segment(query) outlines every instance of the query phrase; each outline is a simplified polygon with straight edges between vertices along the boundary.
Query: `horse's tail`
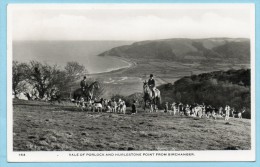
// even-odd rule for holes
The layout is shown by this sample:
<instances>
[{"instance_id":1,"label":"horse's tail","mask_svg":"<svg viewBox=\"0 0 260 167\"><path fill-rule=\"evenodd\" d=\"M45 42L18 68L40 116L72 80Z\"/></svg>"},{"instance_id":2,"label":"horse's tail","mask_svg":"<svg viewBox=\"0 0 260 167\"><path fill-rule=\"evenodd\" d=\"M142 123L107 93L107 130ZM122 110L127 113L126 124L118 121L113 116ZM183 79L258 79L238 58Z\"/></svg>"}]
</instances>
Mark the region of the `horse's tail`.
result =
<instances>
[{"instance_id":1,"label":"horse's tail","mask_svg":"<svg viewBox=\"0 0 260 167\"><path fill-rule=\"evenodd\" d=\"M159 96L158 95L157 99L159 106L161 103L161 97Z\"/></svg>"},{"instance_id":2,"label":"horse's tail","mask_svg":"<svg viewBox=\"0 0 260 167\"><path fill-rule=\"evenodd\" d=\"M159 89L157 92L157 98L156 96L159 106L161 103L161 97Z\"/></svg>"}]
</instances>

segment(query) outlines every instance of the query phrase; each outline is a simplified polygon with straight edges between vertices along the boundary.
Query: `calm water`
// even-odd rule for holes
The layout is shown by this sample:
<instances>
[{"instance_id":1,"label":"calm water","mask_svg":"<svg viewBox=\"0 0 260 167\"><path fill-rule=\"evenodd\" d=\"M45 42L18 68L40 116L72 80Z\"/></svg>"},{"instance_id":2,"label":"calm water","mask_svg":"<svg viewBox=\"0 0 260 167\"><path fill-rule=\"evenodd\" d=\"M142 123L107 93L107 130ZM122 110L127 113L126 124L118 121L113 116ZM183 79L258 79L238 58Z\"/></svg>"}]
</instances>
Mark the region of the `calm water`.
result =
<instances>
[{"instance_id":1,"label":"calm water","mask_svg":"<svg viewBox=\"0 0 260 167\"><path fill-rule=\"evenodd\" d=\"M114 47L130 44L134 42L126 41L14 41L13 44L13 59L19 61L23 62L27 62L33 60L49 63L47 64L57 64L62 67L69 61L76 61L85 66L89 73L97 73L109 71L129 66L129 63L114 57L102 57L97 55Z\"/></svg>"}]
</instances>

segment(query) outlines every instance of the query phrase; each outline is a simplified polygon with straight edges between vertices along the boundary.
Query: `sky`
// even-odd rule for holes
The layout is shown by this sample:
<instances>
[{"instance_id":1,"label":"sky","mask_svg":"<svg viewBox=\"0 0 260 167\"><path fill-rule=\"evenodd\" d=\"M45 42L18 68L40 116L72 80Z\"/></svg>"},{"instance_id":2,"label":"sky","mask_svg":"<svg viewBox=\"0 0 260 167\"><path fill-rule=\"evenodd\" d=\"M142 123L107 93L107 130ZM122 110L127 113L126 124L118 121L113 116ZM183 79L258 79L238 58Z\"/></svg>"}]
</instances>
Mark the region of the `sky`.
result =
<instances>
[{"instance_id":1,"label":"sky","mask_svg":"<svg viewBox=\"0 0 260 167\"><path fill-rule=\"evenodd\" d=\"M161 39L174 38L203 38L220 37L243 38L250 38L254 29L253 5L231 4L203 4L174 4L149 4L122 4L124 5L115 4L67 5L33 5L15 4L8 6L8 30L13 40L120 40L135 41Z\"/></svg>"}]
</instances>

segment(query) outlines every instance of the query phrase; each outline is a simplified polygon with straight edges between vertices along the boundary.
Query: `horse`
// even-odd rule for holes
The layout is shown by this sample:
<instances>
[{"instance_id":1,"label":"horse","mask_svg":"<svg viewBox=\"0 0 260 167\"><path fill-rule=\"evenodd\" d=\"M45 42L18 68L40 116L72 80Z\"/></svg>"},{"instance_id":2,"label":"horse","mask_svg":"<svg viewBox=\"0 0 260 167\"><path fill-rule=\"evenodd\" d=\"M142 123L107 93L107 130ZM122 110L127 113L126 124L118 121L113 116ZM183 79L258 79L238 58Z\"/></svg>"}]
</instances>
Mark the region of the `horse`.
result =
<instances>
[{"instance_id":1,"label":"horse","mask_svg":"<svg viewBox=\"0 0 260 167\"><path fill-rule=\"evenodd\" d=\"M95 87L96 89L100 89L98 88L100 87L98 82L96 81L94 82L84 89L84 91L80 88L76 89L73 93L73 97L76 102L80 100L81 97L86 97L87 101L90 100L92 100L94 92Z\"/></svg>"},{"instance_id":2,"label":"horse","mask_svg":"<svg viewBox=\"0 0 260 167\"><path fill-rule=\"evenodd\" d=\"M150 111L151 113L154 109L156 113L157 111L157 106L156 106L159 101L159 105L161 103L161 99L160 92L158 89L155 89L154 94L154 97L153 94L152 90L149 87L148 83L145 81L143 85L144 97L143 96L144 100L144 112L146 108L146 105L147 101L150 102Z\"/></svg>"}]
</instances>

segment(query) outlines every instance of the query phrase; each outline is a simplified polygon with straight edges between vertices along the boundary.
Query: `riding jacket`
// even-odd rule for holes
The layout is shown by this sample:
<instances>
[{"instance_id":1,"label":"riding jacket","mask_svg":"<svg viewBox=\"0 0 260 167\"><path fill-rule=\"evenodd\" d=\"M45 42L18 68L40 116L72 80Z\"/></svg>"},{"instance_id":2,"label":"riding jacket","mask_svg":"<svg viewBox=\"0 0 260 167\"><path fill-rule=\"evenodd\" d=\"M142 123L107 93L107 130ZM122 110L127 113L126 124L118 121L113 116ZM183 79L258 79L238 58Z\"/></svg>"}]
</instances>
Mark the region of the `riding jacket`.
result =
<instances>
[{"instance_id":1,"label":"riding jacket","mask_svg":"<svg viewBox=\"0 0 260 167\"><path fill-rule=\"evenodd\" d=\"M86 81L82 80L80 83L81 88L84 88L88 86Z\"/></svg>"},{"instance_id":2,"label":"riding jacket","mask_svg":"<svg viewBox=\"0 0 260 167\"><path fill-rule=\"evenodd\" d=\"M155 80L153 79L149 79L148 82L149 87L150 87L154 88L155 86Z\"/></svg>"}]
</instances>

